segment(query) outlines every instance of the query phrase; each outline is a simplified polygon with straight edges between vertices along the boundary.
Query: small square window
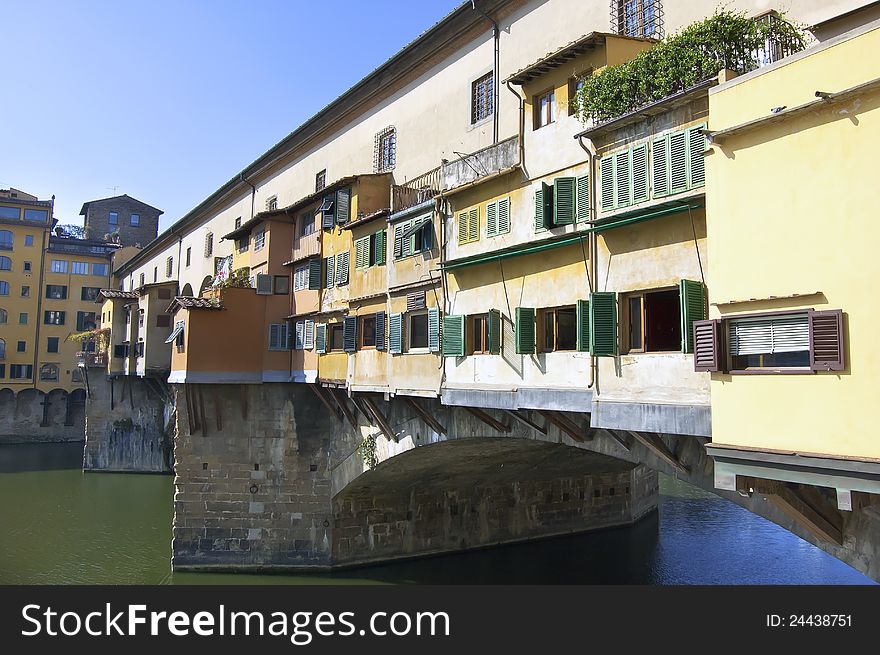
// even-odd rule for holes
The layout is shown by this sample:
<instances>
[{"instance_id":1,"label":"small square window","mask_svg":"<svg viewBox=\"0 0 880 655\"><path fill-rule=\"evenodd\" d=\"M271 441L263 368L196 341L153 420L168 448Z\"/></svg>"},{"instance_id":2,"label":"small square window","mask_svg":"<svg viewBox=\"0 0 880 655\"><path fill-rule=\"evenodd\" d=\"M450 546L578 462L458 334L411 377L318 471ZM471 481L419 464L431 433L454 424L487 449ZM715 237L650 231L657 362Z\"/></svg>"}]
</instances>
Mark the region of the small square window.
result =
<instances>
[{"instance_id":1,"label":"small square window","mask_svg":"<svg viewBox=\"0 0 880 655\"><path fill-rule=\"evenodd\" d=\"M29 297L30 295L30 286L24 284L21 288L21 297Z\"/></svg>"},{"instance_id":2,"label":"small square window","mask_svg":"<svg viewBox=\"0 0 880 655\"><path fill-rule=\"evenodd\" d=\"M359 317L358 335L360 342L360 348L375 348L376 342L376 319L375 314L371 315Z\"/></svg>"},{"instance_id":3,"label":"small square window","mask_svg":"<svg viewBox=\"0 0 880 655\"><path fill-rule=\"evenodd\" d=\"M328 325L328 346L330 351L343 351L344 342L343 325L340 323Z\"/></svg>"},{"instance_id":4,"label":"small square window","mask_svg":"<svg viewBox=\"0 0 880 655\"><path fill-rule=\"evenodd\" d=\"M285 295L289 293L290 285L290 280L288 276L274 276L274 293L278 295Z\"/></svg>"},{"instance_id":5,"label":"small square window","mask_svg":"<svg viewBox=\"0 0 880 655\"><path fill-rule=\"evenodd\" d=\"M108 217L108 221L110 225L118 225L118 212L112 211L110 211Z\"/></svg>"},{"instance_id":6,"label":"small square window","mask_svg":"<svg viewBox=\"0 0 880 655\"><path fill-rule=\"evenodd\" d=\"M472 82L471 97L471 124L474 124L492 115L494 111L494 74L491 72Z\"/></svg>"},{"instance_id":7,"label":"small square window","mask_svg":"<svg viewBox=\"0 0 880 655\"><path fill-rule=\"evenodd\" d=\"M34 245L34 239L33 235L25 235L25 240L24 245L29 247Z\"/></svg>"},{"instance_id":8,"label":"small square window","mask_svg":"<svg viewBox=\"0 0 880 655\"><path fill-rule=\"evenodd\" d=\"M379 173L390 171L395 167L396 161L396 130L393 126L387 128L376 135L374 151L374 172Z\"/></svg>"},{"instance_id":9,"label":"small square window","mask_svg":"<svg viewBox=\"0 0 880 655\"><path fill-rule=\"evenodd\" d=\"M24 341L18 341L17 344L17 352L26 352L26 342Z\"/></svg>"},{"instance_id":10,"label":"small square window","mask_svg":"<svg viewBox=\"0 0 880 655\"><path fill-rule=\"evenodd\" d=\"M533 105L534 115L534 125L533 129L538 129L554 122L556 117L555 89L551 89L535 96Z\"/></svg>"},{"instance_id":11,"label":"small square window","mask_svg":"<svg viewBox=\"0 0 880 655\"><path fill-rule=\"evenodd\" d=\"M408 321L407 339L408 341L408 350L428 349L428 315L426 311L421 312L407 313Z\"/></svg>"},{"instance_id":12,"label":"small square window","mask_svg":"<svg viewBox=\"0 0 880 655\"><path fill-rule=\"evenodd\" d=\"M139 214L131 214L130 219L130 225L133 226L139 226L139 223L140 219Z\"/></svg>"},{"instance_id":13,"label":"small square window","mask_svg":"<svg viewBox=\"0 0 880 655\"><path fill-rule=\"evenodd\" d=\"M315 191L319 191L325 188L326 184L326 168L316 174L316 178Z\"/></svg>"}]
</instances>

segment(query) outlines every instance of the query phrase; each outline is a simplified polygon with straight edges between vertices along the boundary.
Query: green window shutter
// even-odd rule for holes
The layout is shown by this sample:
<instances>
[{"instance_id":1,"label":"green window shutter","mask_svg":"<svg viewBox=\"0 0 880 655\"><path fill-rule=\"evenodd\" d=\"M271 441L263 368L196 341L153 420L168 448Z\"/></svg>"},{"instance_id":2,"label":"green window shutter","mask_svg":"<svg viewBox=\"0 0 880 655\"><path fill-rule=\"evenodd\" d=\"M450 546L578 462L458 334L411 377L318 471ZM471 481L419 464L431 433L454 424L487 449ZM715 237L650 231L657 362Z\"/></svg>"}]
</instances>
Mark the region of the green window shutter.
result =
<instances>
[{"instance_id":1,"label":"green window shutter","mask_svg":"<svg viewBox=\"0 0 880 655\"><path fill-rule=\"evenodd\" d=\"M375 348L380 351L385 350L385 323L386 315L384 311L380 312L377 312L375 318Z\"/></svg>"},{"instance_id":2,"label":"green window shutter","mask_svg":"<svg viewBox=\"0 0 880 655\"><path fill-rule=\"evenodd\" d=\"M412 236L406 236L413 224L412 220L402 225L404 231L401 233L402 245L402 255L404 258L413 254L413 241Z\"/></svg>"},{"instance_id":3,"label":"green window shutter","mask_svg":"<svg viewBox=\"0 0 880 655\"><path fill-rule=\"evenodd\" d=\"M326 288L332 288L335 284L335 258L332 256L325 258L326 284L325 283Z\"/></svg>"},{"instance_id":4,"label":"green window shutter","mask_svg":"<svg viewBox=\"0 0 880 655\"><path fill-rule=\"evenodd\" d=\"M674 194L687 190L688 183L687 154L686 136L685 132L679 132L669 135L669 153L670 175L670 192Z\"/></svg>"},{"instance_id":5,"label":"green window shutter","mask_svg":"<svg viewBox=\"0 0 880 655\"><path fill-rule=\"evenodd\" d=\"M651 161L652 175L653 197L657 198L665 196L669 194L669 180L668 151L668 138L664 137L653 141L651 145Z\"/></svg>"},{"instance_id":6,"label":"green window shutter","mask_svg":"<svg viewBox=\"0 0 880 655\"><path fill-rule=\"evenodd\" d=\"M693 322L707 319L706 314L705 291L702 282L682 279L680 283L680 293L682 348L682 353L694 353L694 346Z\"/></svg>"},{"instance_id":7,"label":"green window shutter","mask_svg":"<svg viewBox=\"0 0 880 655\"><path fill-rule=\"evenodd\" d=\"M632 203L638 203L648 200L649 196L648 167L648 161L647 144L643 144L632 149L631 153L632 194Z\"/></svg>"},{"instance_id":8,"label":"green window shutter","mask_svg":"<svg viewBox=\"0 0 880 655\"><path fill-rule=\"evenodd\" d=\"M385 265L386 247L386 233L384 228L376 233L375 237L376 245L376 265Z\"/></svg>"},{"instance_id":9,"label":"green window shutter","mask_svg":"<svg viewBox=\"0 0 880 655\"><path fill-rule=\"evenodd\" d=\"M614 157L613 155L604 157L600 160L601 205L602 211L608 211L614 209L615 205Z\"/></svg>"},{"instance_id":10,"label":"green window shutter","mask_svg":"<svg viewBox=\"0 0 880 655\"><path fill-rule=\"evenodd\" d=\"M442 355L447 357L454 356L464 356L465 341L464 337L465 321L465 316L461 315L444 315L442 325Z\"/></svg>"},{"instance_id":11,"label":"green window shutter","mask_svg":"<svg viewBox=\"0 0 880 655\"><path fill-rule=\"evenodd\" d=\"M337 224L344 224L348 222L350 216L351 188L337 190L336 197L336 220Z\"/></svg>"},{"instance_id":12,"label":"green window shutter","mask_svg":"<svg viewBox=\"0 0 880 655\"><path fill-rule=\"evenodd\" d=\"M706 139L702 131L706 126L705 123L688 129L687 133L688 145L689 167L689 188L697 188L705 185L705 163L704 159L706 146Z\"/></svg>"},{"instance_id":13,"label":"green window shutter","mask_svg":"<svg viewBox=\"0 0 880 655\"><path fill-rule=\"evenodd\" d=\"M631 204L631 178L630 151L615 153L614 161L615 207L624 207Z\"/></svg>"},{"instance_id":14,"label":"green window shutter","mask_svg":"<svg viewBox=\"0 0 880 655\"><path fill-rule=\"evenodd\" d=\"M491 202L487 204L486 211L486 227L487 237L497 236L498 232L498 207L497 202Z\"/></svg>"},{"instance_id":15,"label":"green window shutter","mask_svg":"<svg viewBox=\"0 0 880 655\"><path fill-rule=\"evenodd\" d=\"M468 211L458 213L458 240L459 244L466 243L468 240Z\"/></svg>"},{"instance_id":16,"label":"green window shutter","mask_svg":"<svg viewBox=\"0 0 880 655\"><path fill-rule=\"evenodd\" d=\"M479 240L479 211L477 207L470 210L468 220L468 241L475 241Z\"/></svg>"},{"instance_id":17,"label":"green window shutter","mask_svg":"<svg viewBox=\"0 0 880 655\"><path fill-rule=\"evenodd\" d=\"M332 194L324 198L321 205L330 205L331 209L322 212L322 228L327 229L333 228L335 224L335 213L336 203Z\"/></svg>"},{"instance_id":18,"label":"green window shutter","mask_svg":"<svg viewBox=\"0 0 880 655\"><path fill-rule=\"evenodd\" d=\"M501 348L501 329L502 327L500 311L493 309L488 312L488 328L489 354L500 354Z\"/></svg>"},{"instance_id":19,"label":"green window shutter","mask_svg":"<svg viewBox=\"0 0 880 655\"><path fill-rule=\"evenodd\" d=\"M405 229L403 225L397 224L394 229L394 234L393 255L396 260L402 257L402 235ZM458 219L461 220L461 214Z\"/></svg>"},{"instance_id":20,"label":"green window shutter","mask_svg":"<svg viewBox=\"0 0 880 655\"><path fill-rule=\"evenodd\" d=\"M363 262L364 257L363 256L364 247L363 246L363 238L355 239L355 259L356 269L360 269L364 267Z\"/></svg>"},{"instance_id":21,"label":"green window shutter","mask_svg":"<svg viewBox=\"0 0 880 655\"><path fill-rule=\"evenodd\" d=\"M348 353L354 353L356 350L357 338L356 340L357 320L357 316L346 316L343 320L343 350Z\"/></svg>"},{"instance_id":22,"label":"green window shutter","mask_svg":"<svg viewBox=\"0 0 880 655\"><path fill-rule=\"evenodd\" d=\"M576 177L560 177L554 179L553 204L553 225L565 225L575 223L575 197Z\"/></svg>"},{"instance_id":23,"label":"green window shutter","mask_svg":"<svg viewBox=\"0 0 880 655\"><path fill-rule=\"evenodd\" d=\"M308 284L309 290L321 290L322 265L322 261L320 258L316 258L309 261Z\"/></svg>"},{"instance_id":24,"label":"green window shutter","mask_svg":"<svg viewBox=\"0 0 880 655\"><path fill-rule=\"evenodd\" d=\"M326 324L318 324L316 327L316 351L318 354L322 354L326 353L326 330L327 328Z\"/></svg>"},{"instance_id":25,"label":"green window shutter","mask_svg":"<svg viewBox=\"0 0 880 655\"><path fill-rule=\"evenodd\" d=\"M589 352L589 347L590 325L589 306L589 302L584 300L578 300L576 306L577 338L577 344L576 349L580 352Z\"/></svg>"},{"instance_id":26,"label":"green window shutter","mask_svg":"<svg viewBox=\"0 0 880 655\"><path fill-rule=\"evenodd\" d=\"M595 292L590 294L589 305L589 334L590 352L595 356L613 356L617 354L617 328L616 305L616 294L612 292Z\"/></svg>"},{"instance_id":27,"label":"green window shutter","mask_svg":"<svg viewBox=\"0 0 880 655\"><path fill-rule=\"evenodd\" d=\"M577 215L576 219L578 223L589 221L590 215L590 209L589 205L590 199L589 177L587 175L577 176L576 185Z\"/></svg>"},{"instance_id":28,"label":"green window shutter","mask_svg":"<svg viewBox=\"0 0 880 655\"><path fill-rule=\"evenodd\" d=\"M440 311L438 307L428 308L428 344L430 352L439 352L441 347L440 334Z\"/></svg>"},{"instance_id":29,"label":"green window shutter","mask_svg":"<svg viewBox=\"0 0 880 655\"><path fill-rule=\"evenodd\" d=\"M400 354L402 351L402 324L403 314L398 313L389 315L389 332L388 336L389 342L389 348L388 352L392 354Z\"/></svg>"},{"instance_id":30,"label":"green window shutter","mask_svg":"<svg viewBox=\"0 0 880 655\"><path fill-rule=\"evenodd\" d=\"M517 354L533 354L536 350L536 337L535 308L516 307L515 312L515 328L516 350Z\"/></svg>"},{"instance_id":31,"label":"green window shutter","mask_svg":"<svg viewBox=\"0 0 880 655\"><path fill-rule=\"evenodd\" d=\"M349 280L350 253L347 251L338 253L336 261L336 282L337 286L347 285Z\"/></svg>"},{"instance_id":32,"label":"green window shutter","mask_svg":"<svg viewBox=\"0 0 880 655\"><path fill-rule=\"evenodd\" d=\"M540 232L545 230L544 219L544 215L543 188L538 188L535 192L535 206L534 227L536 232Z\"/></svg>"},{"instance_id":33,"label":"green window shutter","mask_svg":"<svg viewBox=\"0 0 880 655\"><path fill-rule=\"evenodd\" d=\"M509 210L510 198L505 198L497 201L498 209L498 234L508 233L510 230L510 221Z\"/></svg>"}]
</instances>

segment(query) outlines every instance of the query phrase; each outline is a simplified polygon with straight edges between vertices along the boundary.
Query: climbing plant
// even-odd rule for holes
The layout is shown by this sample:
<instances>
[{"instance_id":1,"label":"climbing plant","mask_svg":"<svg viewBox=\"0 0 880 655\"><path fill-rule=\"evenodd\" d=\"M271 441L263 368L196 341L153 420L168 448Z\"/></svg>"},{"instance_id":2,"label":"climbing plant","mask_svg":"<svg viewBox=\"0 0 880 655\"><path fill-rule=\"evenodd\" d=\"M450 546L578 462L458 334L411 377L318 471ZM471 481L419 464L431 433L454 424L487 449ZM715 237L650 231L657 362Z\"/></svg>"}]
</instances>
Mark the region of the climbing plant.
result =
<instances>
[{"instance_id":1,"label":"climbing plant","mask_svg":"<svg viewBox=\"0 0 880 655\"><path fill-rule=\"evenodd\" d=\"M375 436L366 436L356 449L360 454L367 469L372 469L377 465L376 441Z\"/></svg>"},{"instance_id":2,"label":"climbing plant","mask_svg":"<svg viewBox=\"0 0 880 655\"><path fill-rule=\"evenodd\" d=\"M74 332L68 335L65 341L72 342L94 340L96 345L96 351L99 353L107 353L109 348L110 340L110 328L97 328L97 329L78 332Z\"/></svg>"},{"instance_id":3,"label":"climbing plant","mask_svg":"<svg viewBox=\"0 0 880 655\"><path fill-rule=\"evenodd\" d=\"M774 12L754 20L743 13L720 9L713 16L689 26L637 55L631 60L620 65L608 67L584 78L584 84L572 100L572 108L583 123L607 121L695 85L714 76L724 68L744 73L757 68L770 58L791 54L806 47L805 31Z\"/></svg>"}]
</instances>

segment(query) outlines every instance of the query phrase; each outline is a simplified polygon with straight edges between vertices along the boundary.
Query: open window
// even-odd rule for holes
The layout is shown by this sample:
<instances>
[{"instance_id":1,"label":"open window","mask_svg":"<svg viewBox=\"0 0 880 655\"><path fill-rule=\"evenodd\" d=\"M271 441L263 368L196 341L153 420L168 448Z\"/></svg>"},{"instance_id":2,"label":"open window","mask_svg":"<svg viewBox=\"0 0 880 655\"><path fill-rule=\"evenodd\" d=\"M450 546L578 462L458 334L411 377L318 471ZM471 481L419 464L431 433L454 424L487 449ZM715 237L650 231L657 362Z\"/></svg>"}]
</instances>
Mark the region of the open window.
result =
<instances>
[{"instance_id":1,"label":"open window","mask_svg":"<svg viewBox=\"0 0 880 655\"><path fill-rule=\"evenodd\" d=\"M428 311L418 311L416 312L407 312L407 327L406 331L408 351L427 351L429 346L428 339L429 330L428 327Z\"/></svg>"},{"instance_id":2,"label":"open window","mask_svg":"<svg viewBox=\"0 0 880 655\"><path fill-rule=\"evenodd\" d=\"M328 350L332 352L342 352L344 348L344 332L342 323L337 323L335 324L329 324L327 327Z\"/></svg>"},{"instance_id":3,"label":"open window","mask_svg":"<svg viewBox=\"0 0 880 655\"><path fill-rule=\"evenodd\" d=\"M376 346L376 314L371 314L358 317L359 323L357 333L359 343L358 344L358 349L374 349Z\"/></svg>"},{"instance_id":4,"label":"open window","mask_svg":"<svg viewBox=\"0 0 880 655\"><path fill-rule=\"evenodd\" d=\"M577 311L575 306L568 306L541 310L539 316L539 344L541 352L570 351L577 351Z\"/></svg>"},{"instance_id":5,"label":"open window","mask_svg":"<svg viewBox=\"0 0 880 655\"><path fill-rule=\"evenodd\" d=\"M622 309L624 313L625 339L627 352L659 352L680 351L682 346L682 331L680 292L677 288L668 290L649 291L627 294Z\"/></svg>"}]
</instances>

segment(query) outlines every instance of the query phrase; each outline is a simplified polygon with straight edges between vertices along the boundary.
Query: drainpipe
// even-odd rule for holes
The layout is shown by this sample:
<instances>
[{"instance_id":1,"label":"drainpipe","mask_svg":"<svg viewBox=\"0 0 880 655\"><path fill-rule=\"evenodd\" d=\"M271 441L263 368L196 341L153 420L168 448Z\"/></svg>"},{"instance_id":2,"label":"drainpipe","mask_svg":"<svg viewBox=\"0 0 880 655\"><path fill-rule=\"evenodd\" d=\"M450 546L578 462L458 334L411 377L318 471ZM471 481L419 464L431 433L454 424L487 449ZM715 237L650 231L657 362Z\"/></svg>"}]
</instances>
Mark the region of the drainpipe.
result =
<instances>
[{"instance_id":1,"label":"drainpipe","mask_svg":"<svg viewBox=\"0 0 880 655\"><path fill-rule=\"evenodd\" d=\"M589 222L591 225L595 223L597 214L596 203L596 192L597 188L595 171L596 165L595 157L592 151L588 146L584 144L582 136L577 136L578 144L587 152L591 203L589 210ZM588 252L591 288L594 284L598 288L598 281L597 277L598 268L596 260L597 246L597 234L591 231L588 236ZM597 358L591 355L590 362L590 381L587 388L592 388L597 382L598 377Z\"/></svg>"},{"instance_id":2,"label":"drainpipe","mask_svg":"<svg viewBox=\"0 0 880 655\"><path fill-rule=\"evenodd\" d=\"M256 187L245 178L241 172L239 176L241 181L250 186L252 190L251 197L251 208L250 219L254 218L255 198Z\"/></svg>"},{"instance_id":3,"label":"drainpipe","mask_svg":"<svg viewBox=\"0 0 880 655\"><path fill-rule=\"evenodd\" d=\"M499 79L498 81L499 61L500 52L499 45L499 30L497 22L481 10L476 7L475 0L471 0L472 8L479 13L492 24L493 28L494 53L493 68L493 145L498 143L499 137L499 111L498 102L499 98L498 89Z\"/></svg>"},{"instance_id":4,"label":"drainpipe","mask_svg":"<svg viewBox=\"0 0 880 655\"><path fill-rule=\"evenodd\" d=\"M520 95L512 86L509 80L505 85L511 93L517 98L519 105L518 140L518 165L522 168L524 172L526 171L524 137L525 109L525 97Z\"/></svg>"}]
</instances>

